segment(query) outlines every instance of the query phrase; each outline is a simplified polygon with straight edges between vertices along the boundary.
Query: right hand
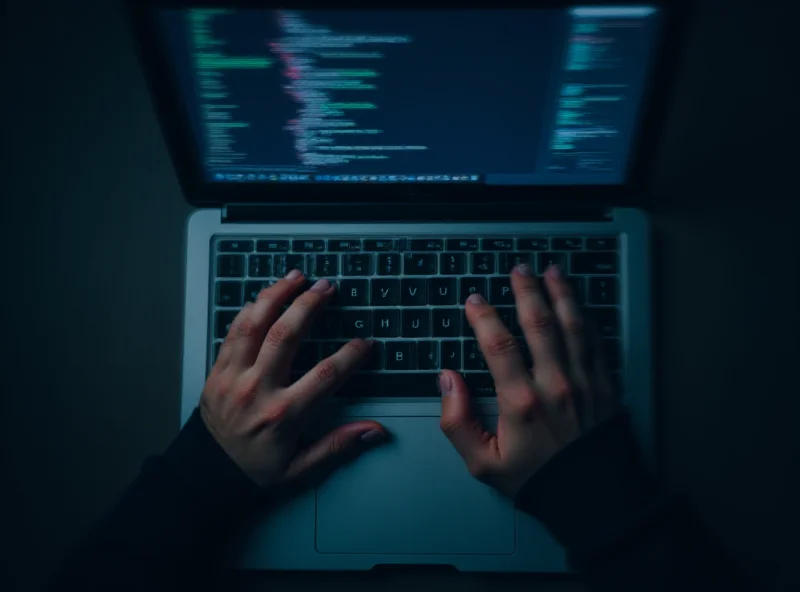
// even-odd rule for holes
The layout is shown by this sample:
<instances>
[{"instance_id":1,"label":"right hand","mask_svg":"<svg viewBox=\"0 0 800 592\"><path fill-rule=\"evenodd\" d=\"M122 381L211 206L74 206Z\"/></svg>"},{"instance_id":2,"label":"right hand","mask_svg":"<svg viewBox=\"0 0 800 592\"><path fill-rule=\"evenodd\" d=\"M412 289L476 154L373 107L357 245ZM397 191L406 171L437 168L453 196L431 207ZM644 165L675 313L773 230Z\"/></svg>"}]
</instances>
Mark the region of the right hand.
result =
<instances>
[{"instance_id":1,"label":"right hand","mask_svg":"<svg viewBox=\"0 0 800 592\"><path fill-rule=\"evenodd\" d=\"M511 278L518 318L533 359L533 370L526 368L516 340L504 325L494 308L479 295L473 294L466 302L466 314L494 380L499 414L496 434L487 433L471 409L469 392L460 373L444 370L439 378L442 395L441 428L465 461L471 475L514 498L527 480L554 455L589 429L615 413L617 403L606 372L600 344L594 333L584 330L591 325L585 322L569 285L556 266L549 268L544 276L544 283L553 303L552 311L546 303L541 285L529 266L523 265L514 269Z\"/></svg>"}]
</instances>

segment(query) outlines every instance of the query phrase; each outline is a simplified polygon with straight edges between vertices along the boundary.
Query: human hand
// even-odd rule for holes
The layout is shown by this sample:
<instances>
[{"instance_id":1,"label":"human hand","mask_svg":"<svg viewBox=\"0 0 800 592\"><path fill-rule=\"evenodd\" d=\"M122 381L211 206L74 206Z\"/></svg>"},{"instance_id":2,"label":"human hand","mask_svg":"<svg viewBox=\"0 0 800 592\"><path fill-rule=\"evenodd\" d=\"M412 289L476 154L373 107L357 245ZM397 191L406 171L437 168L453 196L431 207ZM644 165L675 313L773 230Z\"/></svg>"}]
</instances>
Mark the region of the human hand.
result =
<instances>
[{"instance_id":1,"label":"human hand","mask_svg":"<svg viewBox=\"0 0 800 592\"><path fill-rule=\"evenodd\" d=\"M293 384L290 380L290 364L314 318L336 290L327 280L320 280L295 300L284 313L283 307L301 288L305 281L300 271L293 271L274 285L262 291L254 303L248 302L235 319L205 385L200 402L201 417L212 435L234 462L259 485L266 487L291 481L330 461L362 451L385 436L385 429L376 421L359 421L339 427L308 447L299 450L300 433L311 413L326 396L332 394L368 357L372 342L357 339L352 340Z\"/></svg>"},{"instance_id":2,"label":"human hand","mask_svg":"<svg viewBox=\"0 0 800 592\"><path fill-rule=\"evenodd\" d=\"M532 371L526 367L516 340L501 321L495 309L475 293L466 302L466 314L494 380L499 414L496 434L489 434L471 412L469 392L460 373L444 370L439 377L442 400L441 428L464 459L472 475L513 498L529 478L560 450L595 425L614 414L618 406L607 375L600 345L590 323L585 322L568 284L557 267L550 267L544 275L544 283L553 303L552 310L546 303L540 282L526 264L512 271L511 282L516 301L517 315L534 362Z\"/></svg>"}]
</instances>

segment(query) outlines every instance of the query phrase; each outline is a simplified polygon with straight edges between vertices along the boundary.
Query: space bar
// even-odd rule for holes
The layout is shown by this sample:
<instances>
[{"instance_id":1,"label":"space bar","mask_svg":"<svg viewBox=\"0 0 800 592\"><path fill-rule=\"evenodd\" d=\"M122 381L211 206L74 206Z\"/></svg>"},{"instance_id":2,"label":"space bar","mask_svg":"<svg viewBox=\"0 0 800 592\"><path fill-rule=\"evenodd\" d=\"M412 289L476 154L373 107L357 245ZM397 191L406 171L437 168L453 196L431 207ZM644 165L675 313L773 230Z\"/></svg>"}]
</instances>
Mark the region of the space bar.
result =
<instances>
[{"instance_id":1,"label":"space bar","mask_svg":"<svg viewBox=\"0 0 800 592\"><path fill-rule=\"evenodd\" d=\"M356 375L346 382L337 394L338 397L352 398L371 397L440 397L437 386L437 372L417 372L415 373L395 373L361 374ZM494 396L493 382L489 373L470 373L463 376L472 396Z\"/></svg>"},{"instance_id":2,"label":"space bar","mask_svg":"<svg viewBox=\"0 0 800 592\"><path fill-rule=\"evenodd\" d=\"M357 374L348 380L337 393L338 397L352 398L371 397L438 397L439 393L437 389L437 372L415 372L408 373Z\"/></svg>"}]
</instances>

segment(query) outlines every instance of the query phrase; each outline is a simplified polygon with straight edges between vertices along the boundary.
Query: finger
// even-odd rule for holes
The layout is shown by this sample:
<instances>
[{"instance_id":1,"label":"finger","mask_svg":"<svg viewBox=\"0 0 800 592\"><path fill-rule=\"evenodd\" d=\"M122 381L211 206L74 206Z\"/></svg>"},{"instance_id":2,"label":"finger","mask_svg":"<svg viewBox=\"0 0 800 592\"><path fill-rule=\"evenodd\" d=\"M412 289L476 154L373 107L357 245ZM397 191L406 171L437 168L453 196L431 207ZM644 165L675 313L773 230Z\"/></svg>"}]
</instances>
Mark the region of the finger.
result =
<instances>
[{"instance_id":1,"label":"finger","mask_svg":"<svg viewBox=\"0 0 800 592\"><path fill-rule=\"evenodd\" d=\"M296 291L302 286L305 281L302 274L299 270L292 270L287 276L269 288L262 290L244 322L239 327L232 354L231 363L242 369L250 368L256 359L263 343L266 332L280 315L285 304Z\"/></svg>"},{"instance_id":2,"label":"finger","mask_svg":"<svg viewBox=\"0 0 800 592\"><path fill-rule=\"evenodd\" d=\"M296 413L302 414L311 408L324 397L333 393L354 373L358 370L369 357L373 342L359 339L354 339L344 345L334 354L318 363L314 368L285 390L285 395L291 400Z\"/></svg>"},{"instance_id":3,"label":"finger","mask_svg":"<svg viewBox=\"0 0 800 592\"><path fill-rule=\"evenodd\" d=\"M248 315L253 303L248 301L235 317L226 336L225 340L221 346L211 374L217 373L223 370L229 365L232 354L234 344L239 333L239 327L243 319Z\"/></svg>"},{"instance_id":4,"label":"finger","mask_svg":"<svg viewBox=\"0 0 800 592\"><path fill-rule=\"evenodd\" d=\"M345 461L377 444L386 439L387 435L384 426L374 421L361 421L348 424L335 429L307 448L298 453L290 463L285 474L287 481L306 476L311 471L320 470Z\"/></svg>"},{"instance_id":5,"label":"finger","mask_svg":"<svg viewBox=\"0 0 800 592\"><path fill-rule=\"evenodd\" d=\"M586 346L584 318L574 297L570 286L564 277L559 267L555 265L548 268L544 275L545 284L550 295L557 321L561 329L569 367L569 373L580 393L588 392L590 388Z\"/></svg>"},{"instance_id":6,"label":"finger","mask_svg":"<svg viewBox=\"0 0 800 592\"><path fill-rule=\"evenodd\" d=\"M486 431L474 415L471 405L470 394L460 373L444 369L439 376L439 389L442 395L442 409L440 423L440 428L464 460L471 474L480 479L485 478L491 470L499 455L497 444L497 438Z\"/></svg>"},{"instance_id":7,"label":"finger","mask_svg":"<svg viewBox=\"0 0 800 592\"><path fill-rule=\"evenodd\" d=\"M283 385L289 374L290 365L302 340L308 332L313 320L336 289L327 279L320 279L311 288L295 299L291 306L268 329L252 371L268 382Z\"/></svg>"},{"instance_id":8,"label":"finger","mask_svg":"<svg viewBox=\"0 0 800 592\"><path fill-rule=\"evenodd\" d=\"M542 387L542 396L545 403L566 393L568 386L567 376L561 364L554 314L548 306L542 293L539 281L534 276L531 267L527 265L520 265L515 268L511 276L512 289L515 296L518 320L530 349L533 362L533 371L536 383Z\"/></svg>"},{"instance_id":9,"label":"finger","mask_svg":"<svg viewBox=\"0 0 800 592\"><path fill-rule=\"evenodd\" d=\"M473 294L467 299L465 312L493 378L502 414L508 412L516 399L529 398L532 394L531 379L516 341L499 317L495 308L487 303L480 294Z\"/></svg>"}]
</instances>

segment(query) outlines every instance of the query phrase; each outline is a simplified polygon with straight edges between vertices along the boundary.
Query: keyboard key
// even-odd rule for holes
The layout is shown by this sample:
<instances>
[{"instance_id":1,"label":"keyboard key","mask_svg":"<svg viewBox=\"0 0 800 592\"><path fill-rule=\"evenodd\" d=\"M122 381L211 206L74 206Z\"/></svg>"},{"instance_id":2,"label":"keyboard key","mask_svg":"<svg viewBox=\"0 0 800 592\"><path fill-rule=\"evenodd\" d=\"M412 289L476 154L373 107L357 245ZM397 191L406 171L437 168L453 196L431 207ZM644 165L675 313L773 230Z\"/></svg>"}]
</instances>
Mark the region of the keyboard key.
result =
<instances>
[{"instance_id":1,"label":"keyboard key","mask_svg":"<svg viewBox=\"0 0 800 592\"><path fill-rule=\"evenodd\" d=\"M340 322L341 336L347 338L363 338L370 337L372 333L371 326L371 311L367 309L362 310L346 310L340 312Z\"/></svg>"},{"instance_id":2,"label":"keyboard key","mask_svg":"<svg viewBox=\"0 0 800 592\"><path fill-rule=\"evenodd\" d=\"M616 250L617 246L617 239L613 237L609 237L605 238L586 238L586 248L590 250Z\"/></svg>"},{"instance_id":3,"label":"keyboard key","mask_svg":"<svg viewBox=\"0 0 800 592\"><path fill-rule=\"evenodd\" d=\"M495 273L495 253L472 253L471 258L471 273L479 275L487 275Z\"/></svg>"},{"instance_id":4,"label":"keyboard key","mask_svg":"<svg viewBox=\"0 0 800 592\"><path fill-rule=\"evenodd\" d=\"M534 264L531 253L514 252L516 253L499 253L499 264L498 273L505 274L509 274L517 265L526 264L530 265Z\"/></svg>"},{"instance_id":5,"label":"keyboard key","mask_svg":"<svg viewBox=\"0 0 800 592\"><path fill-rule=\"evenodd\" d=\"M556 238L552 239L552 250L579 250L583 249L583 239L578 237L573 238Z\"/></svg>"},{"instance_id":6,"label":"keyboard key","mask_svg":"<svg viewBox=\"0 0 800 592\"><path fill-rule=\"evenodd\" d=\"M303 342L300 345L291 365L292 372L299 373L305 373L312 369L317 363L319 360L319 347L317 342Z\"/></svg>"},{"instance_id":7,"label":"keyboard key","mask_svg":"<svg viewBox=\"0 0 800 592\"><path fill-rule=\"evenodd\" d=\"M427 304L427 285L425 279L401 279L401 302L402 306L423 306Z\"/></svg>"},{"instance_id":8,"label":"keyboard key","mask_svg":"<svg viewBox=\"0 0 800 592\"><path fill-rule=\"evenodd\" d=\"M309 259L313 261L313 266L309 262L309 269L310 275L320 278L332 278L338 275L338 255L326 254L318 254L316 255L309 255Z\"/></svg>"},{"instance_id":9,"label":"keyboard key","mask_svg":"<svg viewBox=\"0 0 800 592\"><path fill-rule=\"evenodd\" d=\"M396 279L371 279L371 305L376 307L395 306L399 305L400 295L400 280Z\"/></svg>"},{"instance_id":10,"label":"keyboard key","mask_svg":"<svg viewBox=\"0 0 800 592\"><path fill-rule=\"evenodd\" d=\"M462 311L458 308L449 308L445 309L433 309L432 315L433 337L458 337L461 329L461 321Z\"/></svg>"},{"instance_id":11,"label":"keyboard key","mask_svg":"<svg viewBox=\"0 0 800 592\"><path fill-rule=\"evenodd\" d=\"M369 305L369 281L365 279L360 279L356 280L340 280L334 303L337 306L349 307L352 306L365 306Z\"/></svg>"},{"instance_id":12,"label":"keyboard key","mask_svg":"<svg viewBox=\"0 0 800 592\"><path fill-rule=\"evenodd\" d=\"M325 250L325 240L319 239L299 239L292 241L292 250L297 253L320 252Z\"/></svg>"},{"instance_id":13,"label":"keyboard key","mask_svg":"<svg viewBox=\"0 0 800 592\"><path fill-rule=\"evenodd\" d=\"M243 286L241 282L222 281L216 283L216 303L218 306L231 307L242 307Z\"/></svg>"},{"instance_id":14,"label":"keyboard key","mask_svg":"<svg viewBox=\"0 0 800 592\"><path fill-rule=\"evenodd\" d=\"M466 277L459 280L459 304L464 304L468 297L472 294L477 293L485 297L487 295L486 280L485 278L480 278Z\"/></svg>"},{"instance_id":15,"label":"keyboard key","mask_svg":"<svg viewBox=\"0 0 800 592\"><path fill-rule=\"evenodd\" d=\"M431 254L423 253L405 253L403 271L406 275L432 275L437 273L437 255L432 253Z\"/></svg>"},{"instance_id":16,"label":"keyboard key","mask_svg":"<svg viewBox=\"0 0 800 592\"><path fill-rule=\"evenodd\" d=\"M433 341L418 341L416 346L417 352L417 368L421 370L439 370L439 342Z\"/></svg>"},{"instance_id":17,"label":"keyboard key","mask_svg":"<svg viewBox=\"0 0 800 592\"><path fill-rule=\"evenodd\" d=\"M269 239L265 240L261 240L257 241L257 252L270 252L277 253L289 251L289 240L282 240Z\"/></svg>"},{"instance_id":18,"label":"keyboard key","mask_svg":"<svg viewBox=\"0 0 800 592\"><path fill-rule=\"evenodd\" d=\"M509 251L514 249L514 240L510 238L487 238L481 240L481 249L488 251Z\"/></svg>"},{"instance_id":19,"label":"keyboard key","mask_svg":"<svg viewBox=\"0 0 800 592\"><path fill-rule=\"evenodd\" d=\"M374 397L378 398L393 397L440 397L437 387L437 372L386 372L384 373L364 373L358 374L349 379L345 387L337 393L338 397L347 398L356 397L365 398ZM389 353L387 352L387 366Z\"/></svg>"},{"instance_id":20,"label":"keyboard key","mask_svg":"<svg viewBox=\"0 0 800 592\"><path fill-rule=\"evenodd\" d=\"M243 277L245 268L245 257L242 255L219 255L217 259L217 277Z\"/></svg>"},{"instance_id":21,"label":"keyboard key","mask_svg":"<svg viewBox=\"0 0 800 592\"><path fill-rule=\"evenodd\" d=\"M273 263L274 267L274 275L277 277L284 277L290 270L297 269L304 273L305 273L305 256L300 254L288 254L275 256Z\"/></svg>"},{"instance_id":22,"label":"keyboard key","mask_svg":"<svg viewBox=\"0 0 800 592\"><path fill-rule=\"evenodd\" d=\"M618 339L603 339L604 358L607 366L612 371L620 369L621 361L621 354L620 343Z\"/></svg>"},{"instance_id":23,"label":"keyboard key","mask_svg":"<svg viewBox=\"0 0 800 592\"><path fill-rule=\"evenodd\" d=\"M330 239L328 242L328 250L331 252L356 252L361 251L362 248L361 239Z\"/></svg>"},{"instance_id":24,"label":"keyboard key","mask_svg":"<svg viewBox=\"0 0 800 592\"><path fill-rule=\"evenodd\" d=\"M549 249L549 239L543 238L533 238L529 239L517 239L517 248L521 251L545 251Z\"/></svg>"},{"instance_id":25,"label":"keyboard key","mask_svg":"<svg viewBox=\"0 0 800 592\"><path fill-rule=\"evenodd\" d=\"M462 253L442 253L440 256L440 273L443 275L462 275L466 273L466 254Z\"/></svg>"},{"instance_id":26,"label":"keyboard key","mask_svg":"<svg viewBox=\"0 0 800 592\"><path fill-rule=\"evenodd\" d=\"M369 239L363 241L363 247L364 251L391 251L395 250L395 241L392 239Z\"/></svg>"},{"instance_id":27,"label":"keyboard key","mask_svg":"<svg viewBox=\"0 0 800 592\"><path fill-rule=\"evenodd\" d=\"M617 260L617 253L609 253L593 252L591 253L576 253L572 255L572 260L571 273L578 274L616 274L618 269Z\"/></svg>"},{"instance_id":28,"label":"keyboard key","mask_svg":"<svg viewBox=\"0 0 800 592\"><path fill-rule=\"evenodd\" d=\"M248 301L255 301L262 290L270 287L272 282L268 281L249 281L245 283L244 298Z\"/></svg>"},{"instance_id":29,"label":"keyboard key","mask_svg":"<svg viewBox=\"0 0 800 592\"><path fill-rule=\"evenodd\" d=\"M428 304L436 306L449 305L453 305L457 304L457 278L430 278L428 281Z\"/></svg>"},{"instance_id":30,"label":"keyboard key","mask_svg":"<svg viewBox=\"0 0 800 592\"><path fill-rule=\"evenodd\" d=\"M585 286L586 278L579 276L567 276L567 280L572 290L575 301L580 305L584 305L586 302L586 290Z\"/></svg>"},{"instance_id":31,"label":"keyboard key","mask_svg":"<svg viewBox=\"0 0 800 592\"><path fill-rule=\"evenodd\" d=\"M394 309L388 310L372 310L372 324L373 336L377 338L397 337L400 336L399 315L399 310Z\"/></svg>"},{"instance_id":32,"label":"keyboard key","mask_svg":"<svg viewBox=\"0 0 800 592\"><path fill-rule=\"evenodd\" d=\"M488 368L482 353L476 340L465 340L463 343L463 348L464 370L473 370L486 371Z\"/></svg>"},{"instance_id":33,"label":"keyboard key","mask_svg":"<svg viewBox=\"0 0 800 592\"><path fill-rule=\"evenodd\" d=\"M589 284L589 304L609 305L618 304L617 287L617 279L612 277L611 278L601 277L588 278Z\"/></svg>"},{"instance_id":34,"label":"keyboard key","mask_svg":"<svg viewBox=\"0 0 800 592\"><path fill-rule=\"evenodd\" d=\"M474 251L478 250L478 238L460 238L458 239L448 239L446 243L447 245L447 250L452 251Z\"/></svg>"},{"instance_id":35,"label":"keyboard key","mask_svg":"<svg viewBox=\"0 0 800 592\"><path fill-rule=\"evenodd\" d=\"M401 263L400 254L394 253L378 254L378 261L377 274L381 276L390 276L399 275L401 270Z\"/></svg>"},{"instance_id":36,"label":"keyboard key","mask_svg":"<svg viewBox=\"0 0 800 592\"><path fill-rule=\"evenodd\" d=\"M471 372L464 375L465 383L473 397L495 397L496 395L493 379L488 372Z\"/></svg>"},{"instance_id":37,"label":"keyboard key","mask_svg":"<svg viewBox=\"0 0 800 592\"><path fill-rule=\"evenodd\" d=\"M248 276L256 278L265 277L272 277L273 273L272 272L272 255L252 255L249 258Z\"/></svg>"},{"instance_id":38,"label":"keyboard key","mask_svg":"<svg viewBox=\"0 0 800 592\"><path fill-rule=\"evenodd\" d=\"M324 342L319 342L319 361L323 360L335 354L345 345L346 341L328 341Z\"/></svg>"},{"instance_id":39,"label":"keyboard key","mask_svg":"<svg viewBox=\"0 0 800 592\"><path fill-rule=\"evenodd\" d=\"M498 315L503 323L512 335L521 335L521 331L516 320L516 311L514 307L506 306L496 308Z\"/></svg>"},{"instance_id":40,"label":"keyboard key","mask_svg":"<svg viewBox=\"0 0 800 592\"><path fill-rule=\"evenodd\" d=\"M618 312L616 308L605 307L603 308L596 308L592 307L586 309L596 324L600 335L604 337L614 337L618 335L619 330L618 323Z\"/></svg>"},{"instance_id":41,"label":"keyboard key","mask_svg":"<svg viewBox=\"0 0 800 592\"><path fill-rule=\"evenodd\" d=\"M473 330L467 318L466 313L466 309L462 309L461 326L461 336L466 337L471 339L475 339L475 335Z\"/></svg>"},{"instance_id":42,"label":"keyboard key","mask_svg":"<svg viewBox=\"0 0 800 592\"><path fill-rule=\"evenodd\" d=\"M374 341L369 355L363 366L361 368L362 371L371 371L382 370L384 367L384 358L385 342Z\"/></svg>"},{"instance_id":43,"label":"keyboard key","mask_svg":"<svg viewBox=\"0 0 800 592\"><path fill-rule=\"evenodd\" d=\"M217 311L215 314L215 337L222 339L226 337L230 329L232 323L239 311L237 310L226 311Z\"/></svg>"},{"instance_id":44,"label":"keyboard key","mask_svg":"<svg viewBox=\"0 0 800 592\"><path fill-rule=\"evenodd\" d=\"M387 341L385 344L385 365L387 370L414 370L416 365L415 352L415 343L411 341ZM415 396L412 393L405 396Z\"/></svg>"},{"instance_id":45,"label":"keyboard key","mask_svg":"<svg viewBox=\"0 0 800 592\"><path fill-rule=\"evenodd\" d=\"M505 276L501 277L490 277L489 302L493 305L507 305L514 304L514 296L511 289L510 276Z\"/></svg>"},{"instance_id":46,"label":"keyboard key","mask_svg":"<svg viewBox=\"0 0 800 592\"><path fill-rule=\"evenodd\" d=\"M444 246L444 239L412 239L408 241L408 250L413 251L442 251Z\"/></svg>"},{"instance_id":47,"label":"keyboard key","mask_svg":"<svg viewBox=\"0 0 800 592\"><path fill-rule=\"evenodd\" d=\"M340 316L342 311L331 309L324 309L319 316L314 322L311 328L311 336L315 339L334 339L340 336Z\"/></svg>"},{"instance_id":48,"label":"keyboard key","mask_svg":"<svg viewBox=\"0 0 800 592\"><path fill-rule=\"evenodd\" d=\"M449 340L440 342L440 349L441 367L444 369L461 370L462 346L460 341Z\"/></svg>"},{"instance_id":49,"label":"keyboard key","mask_svg":"<svg viewBox=\"0 0 800 592\"><path fill-rule=\"evenodd\" d=\"M223 240L218 243L218 251L223 252L248 253L253 251L254 245L253 240Z\"/></svg>"},{"instance_id":50,"label":"keyboard key","mask_svg":"<svg viewBox=\"0 0 800 592\"><path fill-rule=\"evenodd\" d=\"M566 272L567 256L565 253L554 253L549 252L545 253L537 253L537 274L542 275L546 270L546 269L552 265L558 265L562 270Z\"/></svg>"},{"instance_id":51,"label":"keyboard key","mask_svg":"<svg viewBox=\"0 0 800 592\"><path fill-rule=\"evenodd\" d=\"M431 336L430 319L430 311L427 309L402 309L402 336L415 338Z\"/></svg>"},{"instance_id":52,"label":"keyboard key","mask_svg":"<svg viewBox=\"0 0 800 592\"><path fill-rule=\"evenodd\" d=\"M349 254L342 256L342 275L347 276L368 276L372 274L372 254Z\"/></svg>"}]
</instances>

